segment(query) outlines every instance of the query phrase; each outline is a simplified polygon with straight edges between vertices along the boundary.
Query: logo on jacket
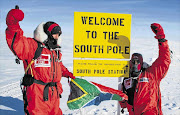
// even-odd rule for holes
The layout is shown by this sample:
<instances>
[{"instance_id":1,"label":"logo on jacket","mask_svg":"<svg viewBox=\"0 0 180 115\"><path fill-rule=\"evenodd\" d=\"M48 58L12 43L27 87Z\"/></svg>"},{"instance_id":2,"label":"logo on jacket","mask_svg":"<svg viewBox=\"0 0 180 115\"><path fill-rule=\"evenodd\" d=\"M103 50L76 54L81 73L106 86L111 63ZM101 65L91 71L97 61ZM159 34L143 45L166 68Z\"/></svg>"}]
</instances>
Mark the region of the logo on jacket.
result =
<instances>
[{"instance_id":1,"label":"logo on jacket","mask_svg":"<svg viewBox=\"0 0 180 115\"><path fill-rule=\"evenodd\" d=\"M140 78L139 82L149 82L148 78L144 77Z\"/></svg>"},{"instance_id":2,"label":"logo on jacket","mask_svg":"<svg viewBox=\"0 0 180 115\"><path fill-rule=\"evenodd\" d=\"M41 54L35 61L35 67L50 67L51 65L50 61L51 62L50 60L51 58L50 59L50 54Z\"/></svg>"},{"instance_id":3,"label":"logo on jacket","mask_svg":"<svg viewBox=\"0 0 180 115\"><path fill-rule=\"evenodd\" d=\"M132 78L129 78L124 80L124 85L126 89L126 90L133 87Z\"/></svg>"}]
</instances>

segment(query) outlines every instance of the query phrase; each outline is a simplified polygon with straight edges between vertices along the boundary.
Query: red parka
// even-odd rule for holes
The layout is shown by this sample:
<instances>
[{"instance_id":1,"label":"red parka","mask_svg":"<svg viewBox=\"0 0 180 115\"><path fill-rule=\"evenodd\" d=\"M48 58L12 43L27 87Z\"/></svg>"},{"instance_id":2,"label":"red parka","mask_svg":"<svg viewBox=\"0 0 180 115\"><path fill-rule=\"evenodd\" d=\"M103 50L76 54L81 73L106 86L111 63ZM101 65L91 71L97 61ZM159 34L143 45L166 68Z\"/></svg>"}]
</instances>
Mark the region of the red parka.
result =
<instances>
[{"instance_id":1,"label":"red parka","mask_svg":"<svg viewBox=\"0 0 180 115\"><path fill-rule=\"evenodd\" d=\"M138 79L138 82L135 89L134 98L134 102L133 106L132 106L127 103L122 105L127 106L128 110L130 115L162 115L161 102L160 82L165 76L168 70L169 66L171 62L170 58L170 54L169 49L168 43L167 39L165 42L159 42L159 56L152 65L153 66L148 67L146 70L141 73Z\"/></svg>"},{"instance_id":2,"label":"red parka","mask_svg":"<svg viewBox=\"0 0 180 115\"><path fill-rule=\"evenodd\" d=\"M27 108L30 114L41 115L49 114L54 115L58 114L58 115L62 114L62 112L59 107L59 95L56 94L62 94L62 86L60 82L62 75L66 77L71 76L72 76L72 73L68 71L68 69L62 64L61 57L63 55L58 56L55 50L50 50L44 47L40 56L31 66L28 72L29 74L33 74L33 77L37 80L43 81L44 83L53 82L57 82L57 89L56 91L56 87L49 87L49 94L48 92L49 100L44 102L43 97L44 85L42 85L34 83L30 86L27 87L27 96L28 106ZM23 20L24 16L24 14L21 10L17 9L12 9L8 14L6 20L7 27L6 32L6 36L7 44L12 51L12 47L19 59L23 60L24 68L25 70L27 66L30 62L31 62L35 54L35 52L38 47L37 41L32 38L28 38L24 36L23 35L23 31L20 27L19 25L19 21ZM13 39L16 31L18 33L17 34L14 40L14 42Z\"/></svg>"}]
</instances>

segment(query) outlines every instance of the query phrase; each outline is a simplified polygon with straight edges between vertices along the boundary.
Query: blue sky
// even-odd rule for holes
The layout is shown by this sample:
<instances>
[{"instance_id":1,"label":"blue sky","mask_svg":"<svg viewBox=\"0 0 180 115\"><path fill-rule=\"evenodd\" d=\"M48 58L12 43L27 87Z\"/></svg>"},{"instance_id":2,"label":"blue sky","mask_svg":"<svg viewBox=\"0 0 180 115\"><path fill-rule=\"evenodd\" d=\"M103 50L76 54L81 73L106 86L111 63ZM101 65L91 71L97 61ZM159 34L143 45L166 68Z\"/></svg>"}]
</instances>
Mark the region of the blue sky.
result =
<instances>
[{"instance_id":1,"label":"blue sky","mask_svg":"<svg viewBox=\"0 0 180 115\"><path fill-rule=\"evenodd\" d=\"M74 14L75 11L82 12L96 12L111 13L132 14L132 22L131 37L132 39L141 38L148 39L154 36L151 31L150 24L155 22L161 24L164 28L165 33L167 39L178 40L179 42L180 34L180 0L93 0L89 1L83 0L0 0L0 35L4 35L4 31L6 28L5 19L8 12L11 9L17 4L19 5L20 9L24 11L25 15L24 20L20 24L26 36L33 37L33 32L37 25L43 22L50 21L54 21L58 23L62 28L63 33L63 37L73 39Z\"/></svg>"}]
</instances>

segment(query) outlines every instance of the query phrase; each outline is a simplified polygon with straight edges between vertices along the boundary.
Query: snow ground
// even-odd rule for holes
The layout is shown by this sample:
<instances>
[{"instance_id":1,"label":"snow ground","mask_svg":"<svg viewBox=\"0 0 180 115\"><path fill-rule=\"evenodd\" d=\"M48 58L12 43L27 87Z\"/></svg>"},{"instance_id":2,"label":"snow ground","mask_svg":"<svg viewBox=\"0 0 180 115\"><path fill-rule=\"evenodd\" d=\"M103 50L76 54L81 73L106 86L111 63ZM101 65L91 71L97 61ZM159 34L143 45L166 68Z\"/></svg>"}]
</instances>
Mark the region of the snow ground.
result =
<instances>
[{"instance_id":1,"label":"snow ground","mask_svg":"<svg viewBox=\"0 0 180 115\"><path fill-rule=\"evenodd\" d=\"M22 63L19 65L16 64L14 60L15 58L11 52L6 44L5 37L3 36L0 43L0 115L24 115L23 108L22 94L19 86L20 82L19 82L24 73ZM179 73L180 67L180 41L173 41L169 40L170 49L173 51L173 55L172 62L170 66L169 70L166 76L161 82L162 104L162 108L164 115L180 115L180 78L179 79L180 71ZM67 82L67 78L62 78L63 92L62 97L60 101L60 107L65 115L117 115L117 101L106 101L102 102L99 106L92 106L88 107L78 110L73 111L69 110L66 104L70 90ZM158 54L158 49L157 40L153 39L131 39L131 53L137 52L142 53L144 57L144 61L150 64L157 58ZM63 59L62 59L65 66L71 71L73 71L73 41L70 39L65 39L61 42L63 43L62 47ZM93 81L110 87L117 89L118 85L118 78L99 77L85 77L85 79L89 81ZM126 109L124 115L129 115Z\"/></svg>"}]
</instances>

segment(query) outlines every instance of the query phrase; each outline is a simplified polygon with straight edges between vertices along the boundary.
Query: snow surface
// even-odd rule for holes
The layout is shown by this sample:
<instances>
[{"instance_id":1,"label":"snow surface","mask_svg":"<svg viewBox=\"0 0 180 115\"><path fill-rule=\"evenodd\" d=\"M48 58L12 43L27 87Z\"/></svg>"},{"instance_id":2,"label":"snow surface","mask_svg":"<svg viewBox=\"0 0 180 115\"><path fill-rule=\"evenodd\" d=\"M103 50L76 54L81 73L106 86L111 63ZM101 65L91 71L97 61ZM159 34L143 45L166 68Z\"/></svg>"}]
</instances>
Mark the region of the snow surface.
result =
<instances>
[{"instance_id":1,"label":"snow surface","mask_svg":"<svg viewBox=\"0 0 180 115\"><path fill-rule=\"evenodd\" d=\"M15 57L9 49L6 43L4 35L0 35L1 40L0 45L0 115L24 115L23 107L22 94L20 89L19 82L22 77L24 73L22 63L18 65L14 62ZM162 108L164 115L180 115L180 77L179 78L180 72L179 73L180 67L179 68L180 61L180 41L172 41L169 39L170 48L173 52L173 56L171 65L168 72L166 76L161 82L162 104ZM62 98L60 100L60 107L65 115L117 115L117 101L106 101L102 102L99 106L92 106L77 110L73 111L68 109L67 105L66 105L69 93L70 93L69 84L68 86L67 78L62 78L62 81L61 81L63 88ZM158 54L158 45L156 40L152 38L153 39L131 39L131 53L138 52L143 54L144 61L150 64L157 58ZM73 71L73 39L63 39L62 43L63 43L62 47L63 59L62 59L65 66L71 71ZM86 77L83 78L89 81L93 81L97 83L117 89L118 87L118 78L100 77ZM126 108L124 115L128 115Z\"/></svg>"}]
</instances>

